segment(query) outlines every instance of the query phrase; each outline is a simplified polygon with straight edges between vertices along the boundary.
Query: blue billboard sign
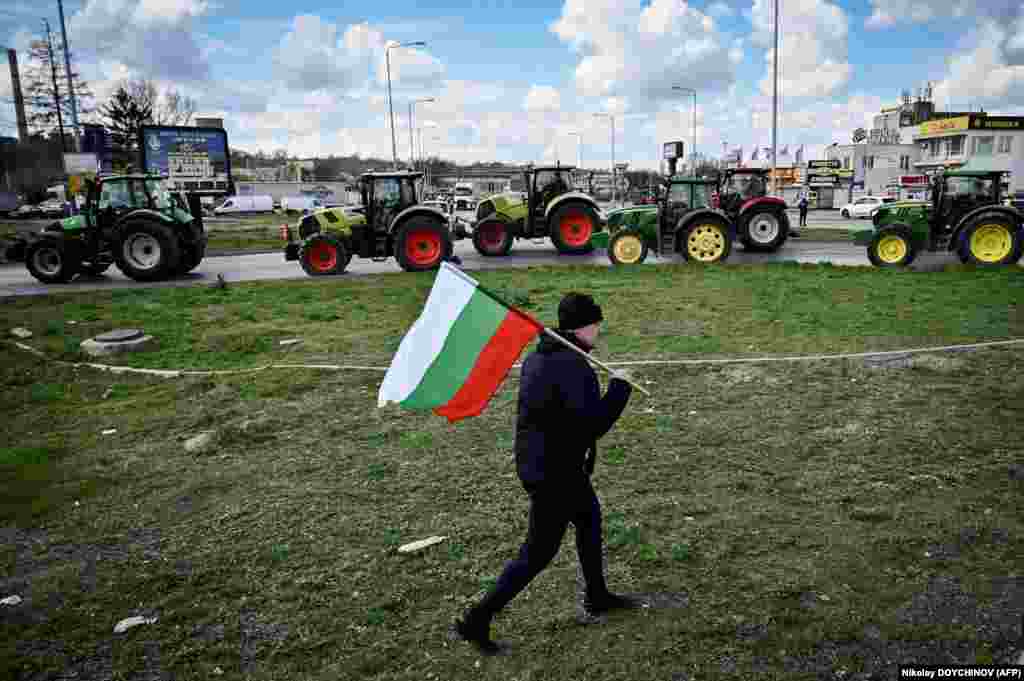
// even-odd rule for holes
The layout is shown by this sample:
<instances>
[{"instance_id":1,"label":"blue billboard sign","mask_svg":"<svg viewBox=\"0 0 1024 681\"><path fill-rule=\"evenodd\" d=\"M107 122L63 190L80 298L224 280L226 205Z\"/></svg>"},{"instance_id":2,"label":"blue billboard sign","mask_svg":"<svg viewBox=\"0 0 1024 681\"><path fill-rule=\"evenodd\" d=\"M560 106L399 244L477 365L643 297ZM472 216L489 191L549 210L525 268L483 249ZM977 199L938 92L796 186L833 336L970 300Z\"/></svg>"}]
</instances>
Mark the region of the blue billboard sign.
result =
<instances>
[{"instance_id":1,"label":"blue billboard sign","mask_svg":"<svg viewBox=\"0 0 1024 681\"><path fill-rule=\"evenodd\" d=\"M226 131L219 128L209 128L166 126L142 126L140 134L140 147L142 151L142 164L145 172L165 176L170 191L182 191L203 194L223 194L232 192L230 157Z\"/></svg>"}]
</instances>

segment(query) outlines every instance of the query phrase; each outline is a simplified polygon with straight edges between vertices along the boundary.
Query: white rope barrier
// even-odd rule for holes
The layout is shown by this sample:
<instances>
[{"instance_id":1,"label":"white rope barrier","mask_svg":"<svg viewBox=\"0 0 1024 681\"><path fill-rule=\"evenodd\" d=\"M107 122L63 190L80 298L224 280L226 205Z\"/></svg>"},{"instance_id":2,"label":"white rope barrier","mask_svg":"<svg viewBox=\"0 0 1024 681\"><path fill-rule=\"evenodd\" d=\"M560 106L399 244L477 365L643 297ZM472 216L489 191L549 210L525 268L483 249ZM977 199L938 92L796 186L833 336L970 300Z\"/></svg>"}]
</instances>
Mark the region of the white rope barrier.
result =
<instances>
[{"instance_id":1,"label":"white rope barrier","mask_svg":"<svg viewBox=\"0 0 1024 681\"><path fill-rule=\"evenodd\" d=\"M1024 344L1024 339L1009 339L1007 340L895 350L852 353L801 355L778 357L754 357L676 360L664 359L606 362L609 366L626 367L657 366L688 366L819 361L874 358L879 357L896 357L919 354L962 351L983 348ZM81 363L54 360L58 363L75 367L85 367L117 374L131 373L169 378L188 376L210 376L247 374L273 369L345 371L368 371L387 372L387 367L356 365L314 364L269 364L251 368L226 370L149 369L89 362ZM15 346L40 358L47 359L46 354L33 347L19 342L13 342ZM521 368L521 362L511 368Z\"/></svg>"}]
</instances>

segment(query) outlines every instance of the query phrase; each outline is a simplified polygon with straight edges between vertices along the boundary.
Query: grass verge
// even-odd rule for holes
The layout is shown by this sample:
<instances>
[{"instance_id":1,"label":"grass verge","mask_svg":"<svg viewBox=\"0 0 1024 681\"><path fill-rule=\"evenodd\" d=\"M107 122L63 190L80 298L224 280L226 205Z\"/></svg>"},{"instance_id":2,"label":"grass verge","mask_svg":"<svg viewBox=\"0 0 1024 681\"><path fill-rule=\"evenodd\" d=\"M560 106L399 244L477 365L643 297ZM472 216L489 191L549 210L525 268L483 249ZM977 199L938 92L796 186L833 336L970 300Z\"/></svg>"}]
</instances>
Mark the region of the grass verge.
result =
<instances>
[{"instance_id":1,"label":"grass verge","mask_svg":"<svg viewBox=\"0 0 1024 681\"><path fill-rule=\"evenodd\" d=\"M514 475L511 454L517 375L514 371L482 416L451 426L435 416L374 407L381 373L277 370L231 377L166 380L77 370L7 350L0 354L0 403L6 415L0 474L0 595L21 594L21 606L0 608L0 678L172 676L179 678L565 679L893 677L896 663L1004 662L1016 647L1024 596L1020 453L1024 424L1024 349L995 350L857 361L640 369L655 397L634 396L623 419L602 442L595 483L604 505L610 584L619 589L679 595L684 608L656 608L613 617L604 626L578 627L573 618L574 553L570 536L551 567L496 621L497 634L515 643L512 657L480 662L467 646L446 641L447 623L490 585L525 533L526 502ZM608 318L601 355L615 359L854 351L1024 336L1019 272L960 269L924 273L784 265L710 268L545 268L477 273L481 282L546 320L569 288L594 292ZM114 326L141 326L159 338L158 350L117 360L135 366L218 368L253 366L275 360L385 364L424 301L433 276L399 274L283 283L62 295L0 303L3 328L28 327L37 348L70 360L78 340ZM397 554L397 545L434 534L448 540L414 556ZM159 620L115 636L114 623L136 613ZM282 350L276 340L299 336L304 342ZM185 443L202 432L209 442L195 449Z\"/></svg>"}]
</instances>

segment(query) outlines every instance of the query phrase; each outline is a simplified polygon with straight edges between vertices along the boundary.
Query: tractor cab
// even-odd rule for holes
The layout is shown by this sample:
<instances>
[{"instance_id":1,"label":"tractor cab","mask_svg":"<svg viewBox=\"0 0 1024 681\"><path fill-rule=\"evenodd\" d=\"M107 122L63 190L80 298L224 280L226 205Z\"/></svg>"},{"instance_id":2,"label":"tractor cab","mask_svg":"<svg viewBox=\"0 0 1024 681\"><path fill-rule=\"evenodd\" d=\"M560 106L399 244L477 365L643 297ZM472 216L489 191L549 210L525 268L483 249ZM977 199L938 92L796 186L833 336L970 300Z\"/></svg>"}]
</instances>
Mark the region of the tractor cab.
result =
<instances>
[{"instance_id":1,"label":"tractor cab","mask_svg":"<svg viewBox=\"0 0 1024 681\"><path fill-rule=\"evenodd\" d=\"M768 195L768 169L752 168L739 168L722 171L714 205L724 211L736 226L738 238L747 250L769 252L778 250L788 238L790 230L785 201L780 198Z\"/></svg>"},{"instance_id":2,"label":"tractor cab","mask_svg":"<svg viewBox=\"0 0 1024 681\"><path fill-rule=\"evenodd\" d=\"M367 224L371 227L370 233L386 236L395 217L404 210L417 204L416 182L422 174L402 172L404 173L368 173L361 176L360 180L363 209ZM382 252L362 257L387 257L387 252ZM360 256L365 249L360 249Z\"/></svg>"},{"instance_id":3,"label":"tractor cab","mask_svg":"<svg viewBox=\"0 0 1024 681\"><path fill-rule=\"evenodd\" d=\"M570 191L573 185L572 176L573 167L567 166L557 166L553 167L540 167L531 169L524 172L524 185L527 189L530 215L535 219L544 220L546 208L555 198Z\"/></svg>"},{"instance_id":4,"label":"tractor cab","mask_svg":"<svg viewBox=\"0 0 1024 681\"><path fill-rule=\"evenodd\" d=\"M932 192L932 206L934 226L939 234L949 234L966 214L978 207L988 205L997 205L1001 203L1001 173L992 172L952 171L935 177Z\"/></svg>"},{"instance_id":5,"label":"tractor cab","mask_svg":"<svg viewBox=\"0 0 1024 681\"><path fill-rule=\"evenodd\" d=\"M167 191L165 181L160 176L142 175L127 175L102 178L94 182L88 182L86 204L84 212L87 226L91 228L97 227L101 230L110 230L123 218L131 212L142 209L151 210L161 213L172 213L176 210L187 211L180 198Z\"/></svg>"},{"instance_id":6,"label":"tractor cab","mask_svg":"<svg viewBox=\"0 0 1024 681\"><path fill-rule=\"evenodd\" d=\"M731 214L738 214L742 205L750 200L766 196L768 169L740 168L738 169L727 169L721 174L718 188L719 206Z\"/></svg>"}]
</instances>

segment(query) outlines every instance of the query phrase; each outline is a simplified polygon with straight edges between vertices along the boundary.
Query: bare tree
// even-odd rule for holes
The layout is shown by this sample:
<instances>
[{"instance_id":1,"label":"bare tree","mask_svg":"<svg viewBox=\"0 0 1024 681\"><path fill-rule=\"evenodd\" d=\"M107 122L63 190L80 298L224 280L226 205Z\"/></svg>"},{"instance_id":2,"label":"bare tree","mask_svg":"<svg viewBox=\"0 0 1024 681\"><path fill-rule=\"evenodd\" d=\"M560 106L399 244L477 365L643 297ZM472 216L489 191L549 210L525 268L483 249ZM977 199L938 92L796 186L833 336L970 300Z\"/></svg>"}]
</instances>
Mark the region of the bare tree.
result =
<instances>
[{"instance_id":1,"label":"bare tree","mask_svg":"<svg viewBox=\"0 0 1024 681\"><path fill-rule=\"evenodd\" d=\"M63 45L48 31L37 40L30 42L29 57L23 80L27 118L31 131L36 134L56 134L59 139L61 128L70 128L71 114L71 101L65 88L67 81L64 61L61 57ZM78 107L79 120L87 120L94 111L92 91L73 69L71 75Z\"/></svg>"}]
</instances>

